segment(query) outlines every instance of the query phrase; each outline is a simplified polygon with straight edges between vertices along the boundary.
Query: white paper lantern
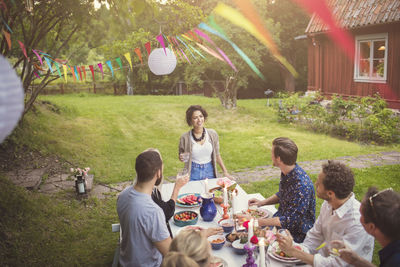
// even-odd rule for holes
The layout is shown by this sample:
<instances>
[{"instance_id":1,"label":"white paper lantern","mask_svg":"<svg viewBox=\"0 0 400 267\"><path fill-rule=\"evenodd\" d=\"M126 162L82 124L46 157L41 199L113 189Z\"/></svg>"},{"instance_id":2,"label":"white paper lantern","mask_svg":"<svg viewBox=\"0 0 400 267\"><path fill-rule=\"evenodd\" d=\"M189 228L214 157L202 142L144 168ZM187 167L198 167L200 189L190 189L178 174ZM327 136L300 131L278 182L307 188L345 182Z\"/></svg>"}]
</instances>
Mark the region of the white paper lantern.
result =
<instances>
[{"instance_id":1,"label":"white paper lantern","mask_svg":"<svg viewBox=\"0 0 400 267\"><path fill-rule=\"evenodd\" d=\"M153 73L156 75L165 75L169 74L173 72L176 66L177 62L177 60L173 52L167 48L165 48L165 53L163 48L157 48L152 51L149 56L148 60L148 64L151 71Z\"/></svg>"},{"instance_id":2,"label":"white paper lantern","mask_svg":"<svg viewBox=\"0 0 400 267\"><path fill-rule=\"evenodd\" d=\"M17 124L20 118L24 108L24 94L22 84L20 79L14 70L9 63L7 59L0 55L0 143L11 133Z\"/></svg>"}]
</instances>

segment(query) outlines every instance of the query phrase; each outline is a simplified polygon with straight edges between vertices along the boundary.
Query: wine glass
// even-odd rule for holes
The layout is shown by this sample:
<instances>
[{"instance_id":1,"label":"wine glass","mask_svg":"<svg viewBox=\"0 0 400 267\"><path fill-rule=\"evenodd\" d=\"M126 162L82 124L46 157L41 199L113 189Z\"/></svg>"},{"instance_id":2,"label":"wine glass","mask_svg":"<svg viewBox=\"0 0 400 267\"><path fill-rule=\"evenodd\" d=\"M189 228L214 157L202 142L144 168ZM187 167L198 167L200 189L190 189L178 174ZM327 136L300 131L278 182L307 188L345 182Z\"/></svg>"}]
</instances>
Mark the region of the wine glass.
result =
<instances>
[{"instance_id":1,"label":"wine glass","mask_svg":"<svg viewBox=\"0 0 400 267\"><path fill-rule=\"evenodd\" d=\"M184 168L180 170L177 175L177 179L180 179L185 177L189 175L189 170L188 168Z\"/></svg>"}]
</instances>

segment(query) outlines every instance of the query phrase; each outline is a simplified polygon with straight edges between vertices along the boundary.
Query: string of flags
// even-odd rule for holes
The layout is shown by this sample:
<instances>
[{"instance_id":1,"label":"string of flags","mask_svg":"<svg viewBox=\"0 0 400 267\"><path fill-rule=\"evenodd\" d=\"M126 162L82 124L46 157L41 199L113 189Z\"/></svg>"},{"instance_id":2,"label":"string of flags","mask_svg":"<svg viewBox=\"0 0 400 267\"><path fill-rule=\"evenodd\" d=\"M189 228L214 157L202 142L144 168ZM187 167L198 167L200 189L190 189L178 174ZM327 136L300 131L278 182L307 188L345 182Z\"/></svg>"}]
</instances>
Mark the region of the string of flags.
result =
<instances>
[{"instance_id":1,"label":"string of flags","mask_svg":"<svg viewBox=\"0 0 400 267\"><path fill-rule=\"evenodd\" d=\"M265 80L265 76L260 71L248 56L231 40L227 36L222 29L216 22L213 15L209 15L208 24L204 22L200 23L197 28L192 29L182 34L173 36L167 36L160 34L155 38L164 50L165 55L167 55L166 48L170 49L179 62L191 64L201 59L208 60L196 47L206 53L227 64L236 72L238 71L236 67L225 52L212 40L208 34L218 37L227 42L239 55L246 63L261 79ZM299 75L294 68L279 51L278 47L273 40L271 34L264 26L261 18L250 1L234 0L235 5L239 8L241 12L233 8L222 3L218 4L213 11L213 13L246 30L267 47L271 53L295 78ZM87 79L86 70L86 66L72 66L68 65L66 60L55 59L50 55L40 50L31 48L30 49L37 58L40 64L32 62L35 69L34 74L36 78L41 79L40 72L45 71L43 68L44 62L48 65L48 70L52 73L57 72L60 78L64 77L65 82L67 83L68 69L74 81L82 81ZM292 0L310 12L314 12L324 20L327 25L333 29L332 38L338 42L342 48L350 52L349 56L352 56L352 50L347 50L350 46L354 48L353 41L345 31L336 26L335 22L331 13L325 2L320 0ZM10 51L12 46L11 35L13 31L1 17L4 26L2 32ZM87 66L92 76L92 80L95 81L95 71L99 70L104 80L104 72L103 63L92 64ZM125 52L122 57L128 62L131 71L133 68L131 52ZM27 49L21 41L17 40L23 55L31 62ZM142 66L143 64L143 55L140 48L136 47L133 51L138 58ZM106 60L105 65L110 71L112 76L114 76L114 69L112 60ZM144 46L147 53L147 58L151 53L151 42L147 41ZM124 68L120 56L114 59L121 70ZM0 8L7 12L7 7L4 2L0 0ZM60 66L62 66L63 72L62 74Z\"/></svg>"}]
</instances>

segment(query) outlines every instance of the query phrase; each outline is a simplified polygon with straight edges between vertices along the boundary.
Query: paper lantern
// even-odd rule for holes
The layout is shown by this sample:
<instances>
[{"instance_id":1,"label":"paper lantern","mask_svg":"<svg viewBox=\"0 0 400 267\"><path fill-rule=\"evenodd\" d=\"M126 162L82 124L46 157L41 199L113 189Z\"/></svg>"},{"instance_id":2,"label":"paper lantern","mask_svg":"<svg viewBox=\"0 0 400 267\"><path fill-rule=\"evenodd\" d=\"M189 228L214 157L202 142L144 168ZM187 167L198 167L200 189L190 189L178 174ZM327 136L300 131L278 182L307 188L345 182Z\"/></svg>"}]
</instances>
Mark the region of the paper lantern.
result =
<instances>
[{"instance_id":1,"label":"paper lantern","mask_svg":"<svg viewBox=\"0 0 400 267\"><path fill-rule=\"evenodd\" d=\"M173 72L176 66L177 62L177 60L173 52L167 48L165 48L165 53L163 48L157 48L152 51L148 59L148 64L151 71L153 73L156 75L165 75L169 74Z\"/></svg>"},{"instance_id":2,"label":"paper lantern","mask_svg":"<svg viewBox=\"0 0 400 267\"><path fill-rule=\"evenodd\" d=\"M24 108L24 94L22 84L20 79L14 70L9 63L7 59L0 55L0 143L11 133L17 124L20 118Z\"/></svg>"}]
</instances>

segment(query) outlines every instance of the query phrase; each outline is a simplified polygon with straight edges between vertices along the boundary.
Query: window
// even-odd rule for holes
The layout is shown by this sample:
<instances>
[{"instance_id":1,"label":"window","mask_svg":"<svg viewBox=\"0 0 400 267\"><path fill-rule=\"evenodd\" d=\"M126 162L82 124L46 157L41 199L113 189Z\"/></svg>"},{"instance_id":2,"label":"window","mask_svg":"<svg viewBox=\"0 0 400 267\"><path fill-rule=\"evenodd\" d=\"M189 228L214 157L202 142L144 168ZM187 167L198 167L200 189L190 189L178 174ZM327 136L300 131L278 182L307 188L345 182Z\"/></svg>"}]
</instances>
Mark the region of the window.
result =
<instances>
[{"instance_id":1,"label":"window","mask_svg":"<svg viewBox=\"0 0 400 267\"><path fill-rule=\"evenodd\" d=\"M354 69L354 80L357 82L364 82L385 83L387 75L387 55L388 33L383 33L381 34L376 34L356 36L356 51Z\"/></svg>"}]
</instances>

